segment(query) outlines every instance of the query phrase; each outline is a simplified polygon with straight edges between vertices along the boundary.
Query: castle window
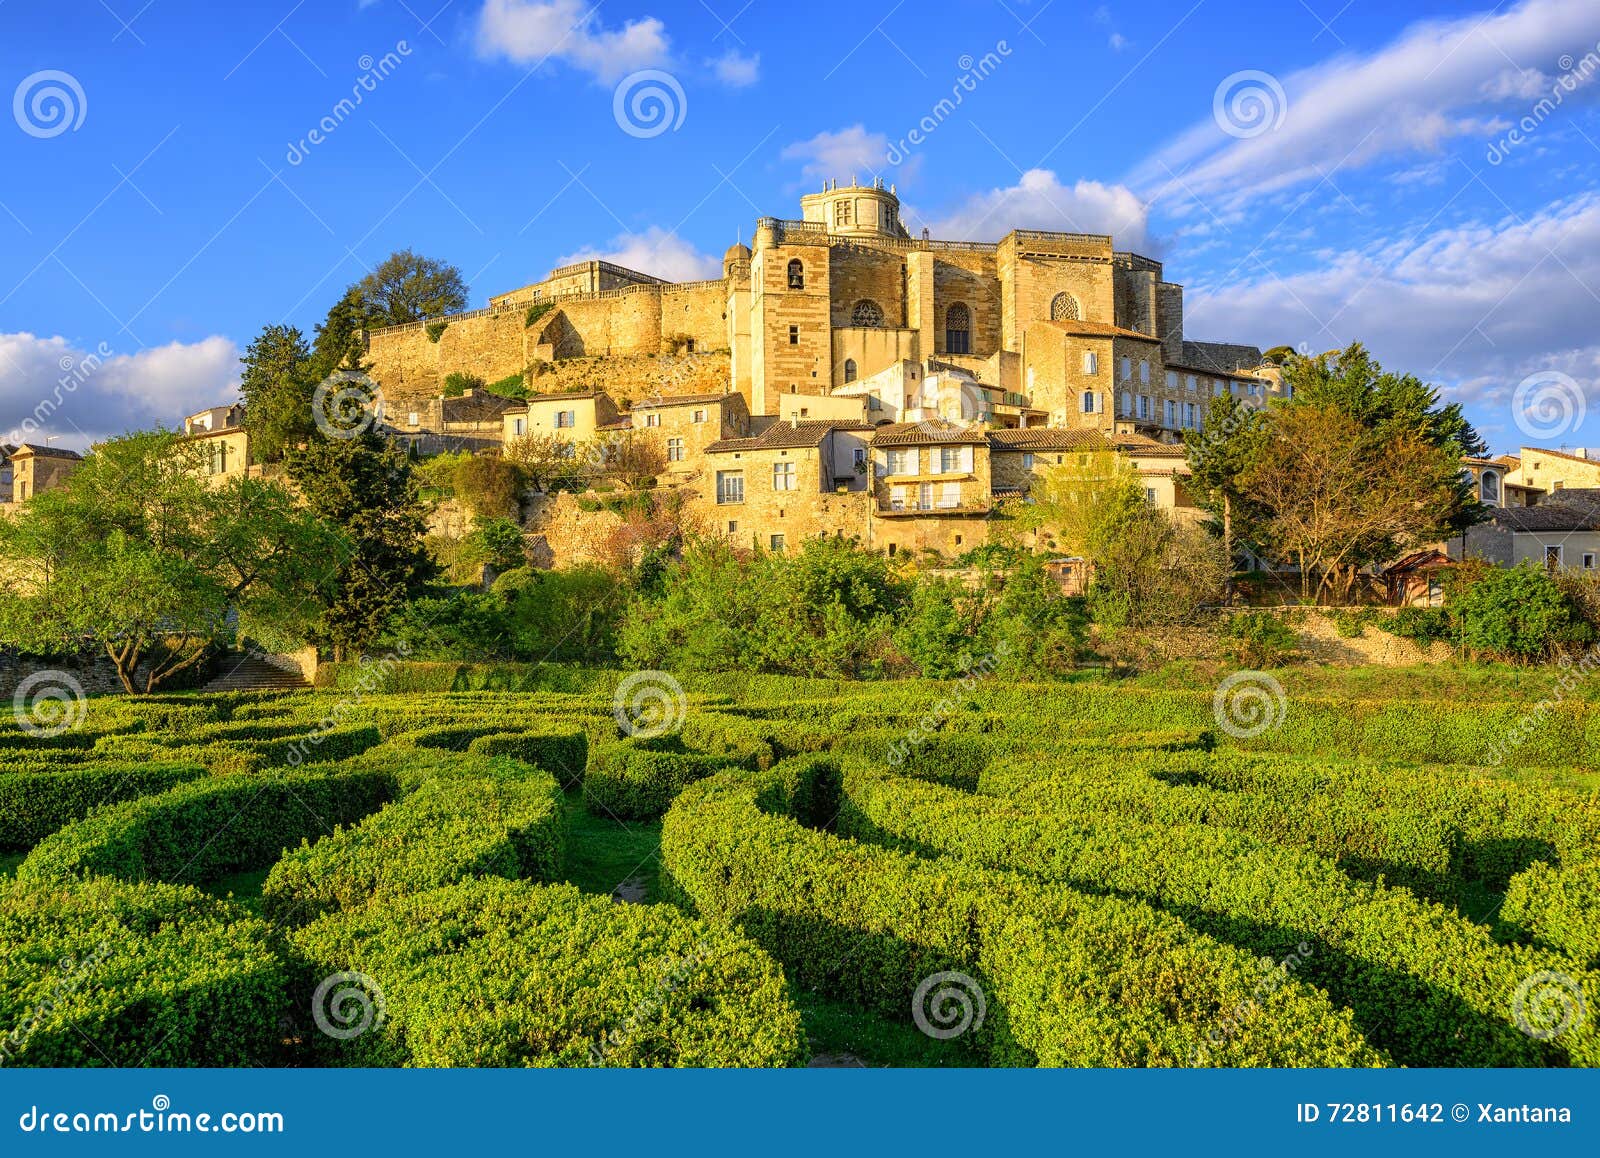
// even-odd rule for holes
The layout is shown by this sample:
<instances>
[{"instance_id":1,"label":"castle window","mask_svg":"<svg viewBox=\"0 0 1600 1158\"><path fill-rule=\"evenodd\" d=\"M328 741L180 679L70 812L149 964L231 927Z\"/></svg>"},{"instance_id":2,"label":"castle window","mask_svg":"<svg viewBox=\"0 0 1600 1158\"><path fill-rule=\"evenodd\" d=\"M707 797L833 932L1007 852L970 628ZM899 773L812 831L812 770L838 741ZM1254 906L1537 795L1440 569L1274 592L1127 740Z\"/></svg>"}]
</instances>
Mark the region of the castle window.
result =
<instances>
[{"instance_id":1,"label":"castle window","mask_svg":"<svg viewBox=\"0 0 1600 1158\"><path fill-rule=\"evenodd\" d=\"M884 315L877 303L869 299L863 299L855 304L852 314L852 326L867 328L882 328L884 324Z\"/></svg>"},{"instance_id":2,"label":"castle window","mask_svg":"<svg viewBox=\"0 0 1600 1158\"><path fill-rule=\"evenodd\" d=\"M970 329L971 325L970 312L964 304L956 303L948 308L946 314L946 352L953 354L967 354L971 353L970 340Z\"/></svg>"},{"instance_id":3,"label":"castle window","mask_svg":"<svg viewBox=\"0 0 1600 1158\"><path fill-rule=\"evenodd\" d=\"M1098 371L1098 357L1096 351L1086 350L1082 354L1082 373L1087 376L1097 375Z\"/></svg>"},{"instance_id":4,"label":"castle window","mask_svg":"<svg viewBox=\"0 0 1600 1158\"><path fill-rule=\"evenodd\" d=\"M843 369L843 381L847 383L857 380L857 363L852 359L846 359Z\"/></svg>"},{"instance_id":5,"label":"castle window","mask_svg":"<svg viewBox=\"0 0 1600 1158\"><path fill-rule=\"evenodd\" d=\"M1096 394L1091 391L1087 391L1082 394L1081 405L1082 412L1086 414L1091 414L1096 412Z\"/></svg>"},{"instance_id":6,"label":"castle window","mask_svg":"<svg viewBox=\"0 0 1600 1158\"><path fill-rule=\"evenodd\" d=\"M719 471L716 475L716 500L718 504L742 503L744 499L744 476L742 471ZM730 524L730 530L734 529Z\"/></svg>"},{"instance_id":7,"label":"castle window","mask_svg":"<svg viewBox=\"0 0 1600 1158\"><path fill-rule=\"evenodd\" d=\"M792 259L787 266L787 282L790 289L799 290L804 288L804 275L802 262L798 259Z\"/></svg>"},{"instance_id":8,"label":"castle window","mask_svg":"<svg viewBox=\"0 0 1600 1158\"><path fill-rule=\"evenodd\" d=\"M798 345L799 328L796 324L789 327L789 345Z\"/></svg>"},{"instance_id":9,"label":"castle window","mask_svg":"<svg viewBox=\"0 0 1600 1158\"><path fill-rule=\"evenodd\" d=\"M1123 417L1131 417L1133 412L1133 397L1128 391L1122 391L1119 395L1119 414Z\"/></svg>"},{"instance_id":10,"label":"castle window","mask_svg":"<svg viewBox=\"0 0 1600 1158\"><path fill-rule=\"evenodd\" d=\"M785 550L785 535L781 534L773 534L769 536L769 547L772 552L781 553Z\"/></svg>"},{"instance_id":11,"label":"castle window","mask_svg":"<svg viewBox=\"0 0 1600 1158\"><path fill-rule=\"evenodd\" d=\"M835 226L847 226L852 224L852 203L847 200L835 201Z\"/></svg>"},{"instance_id":12,"label":"castle window","mask_svg":"<svg viewBox=\"0 0 1600 1158\"><path fill-rule=\"evenodd\" d=\"M513 436L523 436L526 432L526 417L517 417L512 420L513 432Z\"/></svg>"},{"instance_id":13,"label":"castle window","mask_svg":"<svg viewBox=\"0 0 1600 1158\"><path fill-rule=\"evenodd\" d=\"M1148 385L1150 380L1149 361L1141 360L1139 364L1139 371L1140 383L1144 385Z\"/></svg>"},{"instance_id":14,"label":"castle window","mask_svg":"<svg viewBox=\"0 0 1600 1158\"><path fill-rule=\"evenodd\" d=\"M1481 498L1484 503L1498 506L1500 499L1499 476L1495 471L1485 471L1482 476L1480 490Z\"/></svg>"},{"instance_id":15,"label":"castle window","mask_svg":"<svg viewBox=\"0 0 1600 1158\"><path fill-rule=\"evenodd\" d=\"M667 443L667 461L672 462L679 462L684 460L684 444L682 438L668 438Z\"/></svg>"},{"instance_id":16,"label":"castle window","mask_svg":"<svg viewBox=\"0 0 1600 1158\"><path fill-rule=\"evenodd\" d=\"M691 412L691 422L695 424L704 424L707 420L707 411L704 409L696 409Z\"/></svg>"},{"instance_id":17,"label":"castle window","mask_svg":"<svg viewBox=\"0 0 1600 1158\"><path fill-rule=\"evenodd\" d=\"M661 415L657 412L650 412L645 415L644 425L647 427L660 427Z\"/></svg>"},{"instance_id":18,"label":"castle window","mask_svg":"<svg viewBox=\"0 0 1600 1158\"><path fill-rule=\"evenodd\" d=\"M774 490L780 491L796 489L796 477L795 464L791 462L773 464L773 470L772 485Z\"/></svg>"},{"instance_id":19,"label":"castle window","mask_svg":"<svg viewBox=\"0 0 1600 1158\"><path fill-rule=\"evenodd\" d=\"M1054 321L1073 321L1082 320L1079 304L1076 298L1070 293L1063 292L1055 295L1050 304L1050 319Z\"/></svg>"},{"instance_id":20,"label":"castle window","mask_svg":"<svg viewBox=\"0 0 1600 1158\"><path fill-rule=\"evenodd\" d=\"M562 429L570 429L575 427L576 412L571 410L557 411L555 417L555 427Z\"/></svg>"}]
</instances>

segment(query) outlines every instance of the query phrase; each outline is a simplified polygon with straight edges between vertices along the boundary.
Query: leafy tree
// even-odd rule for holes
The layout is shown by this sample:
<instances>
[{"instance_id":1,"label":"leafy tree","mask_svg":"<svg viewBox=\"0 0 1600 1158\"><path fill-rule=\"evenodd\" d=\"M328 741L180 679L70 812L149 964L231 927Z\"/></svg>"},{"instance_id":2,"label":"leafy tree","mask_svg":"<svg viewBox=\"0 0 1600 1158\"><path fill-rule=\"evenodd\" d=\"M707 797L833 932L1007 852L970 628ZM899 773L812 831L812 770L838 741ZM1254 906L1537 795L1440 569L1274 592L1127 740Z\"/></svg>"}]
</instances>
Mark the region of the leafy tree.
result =
<instances>
[{"instance_id":1,"label":"leafy tree","mask_svg":"<svg viewBox=\"0 0 1600 1158\"><path fill-rule=\"evenodd\" d=\"M1230 394L1224 394L1213 401L1202 427L1185 435L1188 462L1191 472L1184 484L1197 505L1208 512L1217 524L1226 558L1231 561L1234 556L1236 535L1243 531L1247 536L1257 514L1248 494L1240 485L1241 478L1251 462L1262 432L1262 412L1245 406Z\"/></svg>"},{"instance_id":2,"label":"leafy tree","mask_svg":"<svg viewBox=\"0 0 1600 1158\"><path fill-rule=\"evenodd\" d=\"M420 498L418 482L405 455L369 430L345 439L317 438L285 457L289 473L309 509L330 524L344 528L349 547L337 568L333 592L322 604L316 630L320 639L332 647L336 660L357 652L378 638L389 618L422 590L434 568L423 546L427 512Z\"/></svg>"},{"instance_id":3,"label":"leafy tree","mask_svg":"<svg viewBox=\"0 0 1600 1158\"><path fill-rule=\"evenodd\" d=\"M42 651L72 651L87 642L106 650L127 692L151 692L201 661L211 646L230 635L229 615L237 615L240 628L299 642L299 606L326 594L331 576L317 568L341 550L341 535L300 506L280 483L237 477L216 488L207 485L202 453L196 444L168 431L126 435L96 446L66 485L38 496L12 520L0 521L0 545L11 564L0 598L0 633L14 645Z\"/></svg>"},{"instance_id":4,"label":"leafy tree","mask_svg":"<svg viewBox=\"0 0 1600 1158\"><path fill-rule=\"evenodd\" d=\"M597 566L581 566L558 571L511 570L495 581L494 592L504 599L515 653L526 661L596 663L614 660L618 621L629 597L629 586L616 572Z\"/></svg>"},{"instance_id":5,"label":"leafy tree","mask_svg":"<svg viewBox=\"0 0 1600 1158\"><path fill-rule=\"evenodd\" d=\"M453 471L452 484L456 497L480 519L502 519L515 516L519 512L523 481L522 471L514 464L493 453L465 457Z\"/></svg>"},{"instance_id":6,"label":"leafy tree","mask_svg":"<svg viewBox=\"0 0 1600 1158\"><path fill-rule=\"evenodd\" d=\"M666 468L665 451L660 441L641 432L625 431L594 439L582 449L581 457L591 465L591 473L599 477L613 477L632 487L645 486Z\"/></svg>"},{"instance_id":7,"label":"leafy tree","mask_svg":"<svg viewBox=\"0 0 1600 1158\"><path fill-rule=\"evenodd\" d=\"M360 371L366 370L360 359L365 350L362 333L372 325L372 311L359 286L353 284L329 310L323 322L317 326L313 350L313 376L318 383L339 370Z\"/></svg>"},{"instance_id":8,"label":"leafy tree","mask_svg":"<svg viewBox=\"0 0 1600 1158\"><path fill-rule=\"evenodd\" d=\"M512 519L502 518L480 519L473 533L486 558L486 562L497 572L503 572L526 565L526 538L521 526Z\"/></svg>"},{"instance_id":9,"label":"leafy tree","mask_svg":"<svg viewBox=\"0 0 1600 1158\"><path fill-rule=\"evenodd\" d=\"M279 462L285 450L304 441L313 431L312 399L319 376L301 331L286 325L267 325L250 344L241 360L243 367L240 388L245 404L244 425L250 436L251 456L257 462Z\"/></svg>"},{"instance_id":10,"label":"leafy tree","mask_svg":"<svg viewBox=\"0 0 1600 1158\"><path fill-rule=\"evenodd\" d=\"M420 255L407 249L392 254L356 284L357 289L373 325L398 325L462 311L468 302L467 287L460 270L453 265Z\"/></svg>"},{"instance_id":11,"label":"leafy tree","mask_svg":"<svg viewBox=\"0 0 1600 1158\"><path fill-rule=\"evenodd\" d=\"M444 397L459 397L465 394L468 389L483 390L488 388L482 376L459 371L448 374L444 379L441 392Z\"/></svg>"},{"instance_id":12,"label":"leafy tree","mask_svg":"<svg viewBox=\"0 0 1600 1158\"><path fill-rule=\"evenodd\" d=\"M552 434L542 433L531 433L508 440L502 453L504 459L521 469L536 489L547 491L570 485L581 475L583 465L572 444Z\"/></svg>"},{"instance_id":13,"label":"leafy tree","mask_svg":"<svg viewBox=\"0 0 1600 1158\"><path fill-rule=\"evenodd\" d=\"M1300 566L1302 597L1313 596L1312 576L1318 576L1315 594L1327 589L1347 599L1362 567L1397 556L1402 550L1447 537L1463 510L1458 454L1431 444L1415 430L1389 425L1371 429L1334 402L1299 399L1271 412L1255 452L1238 483L1263 508L1259 529L1265 545L1279 557L1294 559Z\"/></svg>"}]
</instances>

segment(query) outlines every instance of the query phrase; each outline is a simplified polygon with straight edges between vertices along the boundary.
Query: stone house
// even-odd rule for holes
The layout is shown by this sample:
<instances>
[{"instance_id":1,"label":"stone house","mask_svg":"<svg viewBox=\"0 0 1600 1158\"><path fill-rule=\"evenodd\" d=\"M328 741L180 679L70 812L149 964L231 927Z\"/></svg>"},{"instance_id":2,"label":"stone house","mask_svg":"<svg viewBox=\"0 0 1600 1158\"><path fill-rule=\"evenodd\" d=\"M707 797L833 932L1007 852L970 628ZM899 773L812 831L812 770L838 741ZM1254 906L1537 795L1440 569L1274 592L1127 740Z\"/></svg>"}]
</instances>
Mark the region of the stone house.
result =
<instances>
[{"instance_id":1,"label":"stone house","mask_svg":"<svg viewBox=\"0 0 1600 1158\"><path fill-rule=\"evenodd\" d=\"M923 422L887 424L874 429L871 442L873 485L872 527L869 543L892 554L933 552L948 557L985 543L992 500L989 433L982 426L932 419Z\"/></svg>"},{"instance_id":2,"label":"stone house","mask_svg":"<svg viewBox=\"0 0 1600 1158\"><path fill-rule=\"evenodd\" d=\"M690 395L676 398L658 398L636 403L631 410L631 429L644 432L660 442L666 462L666 473L670 476L689 476L703 469L705 450L715 442L750 437L751 417L742 396L736 393Z\"/></svg>"},{"instance_id":3,"label":"stone house","mask_svg":"<svg viewBox=\"0 0 1600 1158\"><path fill-rule=\"evenodd\" d=\"M501 446L505 437L506 415L521 405L520 401L470 386L461 395L450 397L441 396L408 405L387 415L395 441L424 455L491 450Z\"/></svg>"},{"instance_id":4,"label":"stone house","mask_svg":"<svg viewBox=\"0 0 1600 1158\"><path fill-rule=\"evenodd\" d=\"M40 494L61 485L82 464L82 456L73 451L26 443L22 443L10 452L9 460L12 470L12 502L19 505Z\"/></svg>"},{"instance_id":5,"label":"stone house","mask_svg":"<svg viewBox=\"0 0 1600 1158\"><path fill-rule=\"evenodd\" d=\"M870 540L864 515L869 492L867 440L872 429L861 423L793 420L775 423L759 435L714 441L704 449L704 467L696 485L686 488L690 511L707 529L742 545L780 551L816 535L839 534Z\"/></svg>"},{"instance_id":6,"label":"stone house","mask_svg":"<svg viewBox=\"0 0 1600 1158\"><path fill-rule=\"evenodd\" d=\"M555 394L530 396L525 402L512 405L501 412L503 442L526 436L538 434L553 435L576 445L593 440L602 428L616 424L620 417L618 407L605 391L575 391Z\"/></svg>"},{"instance_id":7,"label":"stone house","mask_svg":"<svg viewBox=\"0 0 1600 1158\"><path fill-rule=\"evenodd\" d=\"M1183 447L1160 442L1138 434L1106 434L1096 430L1049 428L990 431L991 469L995 496L1026 496L1041 471L1068 464L1074 457L1083 466L1091 454L1113 452L1132 466L1144 488L1146 499L1178 521L1197 521L1203 517L1182 483L1189 471Z\"/></svg>"},{"instance_id":8,"label":"stone house","mask_svg":"<svg viewBox=\"0 0 1600 1158\"><path fill-rule=\"evenodd\" d=\"M1531 488L1544 495L1570 488L1600 488L1600 453L1584 448L1567 451L1523 446L1504 477L1504 482Z\"/></svg>"},{"instance_id":9,"label":"stone house","mask_svg":"<svg viewBox=\"0 0 1600 1158\"><path fill-rule=\"evenodd\" d=\"M1600 565L1600 488L1571 487L1554 492L1532 507L1495 507L1490 521L1468 529L1466 533L1451 539L1444 546L1451 560L1479 558L1506 568L1530 562L1552 569L1563 568L1591 571Z\"/></svg>"}]
</instances>

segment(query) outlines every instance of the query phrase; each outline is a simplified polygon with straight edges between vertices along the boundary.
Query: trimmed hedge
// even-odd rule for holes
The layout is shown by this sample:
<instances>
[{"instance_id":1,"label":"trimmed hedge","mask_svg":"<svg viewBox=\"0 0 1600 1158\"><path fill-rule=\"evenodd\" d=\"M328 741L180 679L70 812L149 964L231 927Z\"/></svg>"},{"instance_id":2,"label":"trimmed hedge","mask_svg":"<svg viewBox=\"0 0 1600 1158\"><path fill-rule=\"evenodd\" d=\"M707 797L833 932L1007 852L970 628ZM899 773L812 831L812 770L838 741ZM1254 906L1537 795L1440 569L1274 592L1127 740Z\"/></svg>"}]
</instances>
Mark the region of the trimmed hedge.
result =
<instances>
[{"instance_id":1,"label":"trimmed hedge","mask_svg":"<svg viewBox=\"0 0 1600 1158\"><path fill-rule=\"evenodd\" d=\"M766 773L727 772L686 789L665 818L661 842L665 887L712 922L737 925L784 962L798 983L905 1018L920 980L952 968L974 975L988 995L989 1012L977 1039L996 1063L1091 1066L1144 1065L1379 1065L1386 1059L1362 1040L1347 1012L1333 1009L1322 995L1287 976L1273 984L1267 963L1191 930L1137 901L1086 894L948 860L926 862L899 852L856 845L799 823L826 819L837 806L838 765L811 757L786 763Z\"/></svg>"},{"instance_id":2,"label":"trimmed hedge","mask_svg":"<svg viewBox=\"0 0 1600 1158\"><path fill-rule=\"evenodd\" d=\"M544 770L557 778L565 788L581 781L587 763L589 744L588 738L582 730L569 731L500 733L479 737L468 744L467 752L487 757L503 756L522 761Z\"/></svg>"},{"instance_id":3,"label":"trimmed hedge","mask_svg":"<svg viewBox=\"0 0 1600 1158\"><path fill-rule=\"evenodd\" d=\"M729 756L654 750L629 741L591 749L583 784L585 802L592 813L624 820L651 820L662 815L685 786L730 766L734 761Z\"/></svg>"},{"instance_id":4,"label":"trimmed hedge","mask_svg":"<svg viewBox=\"0 0 1600 1158\"><path fill-rule=\"evenodd\" d=\"M382 991L385 1018L346 1043L315 1034L317 1045L338 1064L357 1066L783 1066L803 1064L806 1039L777 964L738 934L707 927L666 906L616 905L573 888L481 879L326 916L295 935L306 990L334 972L357 971L373 979Z\"/></svg>"},{"instance_id":5,"label":"trimmed hedge","mask_svg":"<svg viewBox=\"0 0 1600 1158\"><path fill-rule=\"evenodd\" d=\"M0 882L0 1062L45 1067L246 1066L281 1063L279 1018L288 1010L288 974L267 926L230 904L188 887L136 885L100 878L87 881L46 883Z\"/></svg>"},{"instance_id":6,"label":"trimmed hedge","mask_svg":"<svg viewBox=\"0 0 1600 1158\"><path fill-rule=\"evenodd\" d=\"M1403 1064L1434 1066L1593 1064L1600 1059L1593 1027L1546 1044L1518 1029L1509 999L1523 979L1542 970L1578 975L1569 959L1496 945L1486 931L1447 910L1398 890L1352 881L1324 858L1272 845L1234 832L1198 825L1152 826L1125 821L1109 826L1080 814L1060 815L859 767L849 772L838 824L843 834L1061 881L1081 889L1143 899L1180 917L1191 927L1254 953L1279 959L1301 943L1310 943L1295 973L1353 1011L1373 1042ZM1600 995L1600 977L1587 977L1592 1000Z\"/></svg>"},{"instance_id":7,"label":"trimmed hedge","mask_svg":"<svg viewBox=\"0 0 1600 1158\"><path fill-rule=\"evenodd\" d=\"M164 792L180 784L207 776L206 768L192 764L109 765L101 764L43 772L0 773L0 849L25 850L69 823L81 819L97 806Z\"/></svg>"},{"instance_id":8,"label":"trimmed hedge","mask_svg":"<svg viewBox=\"0 0 1600 1158\"><path fill-rule=\"evenodd\" d=\"M1500 915L1502 922L1524 933L1536 943L1565 952L1591 970L1600 970L1600 859L1561 870L1547 864L1537 864L1511 880ZM1592 994L1587 1005L1592 1010L1600 1007L1600 1003Z\"/></svg>"},{"instance_id":9,"label":"trimmed hedge","mask_svg":"<svg viewBox=\"0 0 1600 1158\"><path fill-rule=\"evenodd\" d=\"M184 784L160 794L108 806L42 840L17 868L18 880L53 880L102 874L130 881L204 882L226 874L267 866L286 848L307 837L321 835L368 815L395 796L396 779L383 771L315 766L296 772L206 779Z\"/></svg>"},{"instance_id":10,"label":"trimmed hedge","mask_svg":"<svg viewBox=\"0 0 1600 1158\"><path fill-rule=\"evenodd\" d=\"M262 889L264 914L277 923L303 923L333 909L357 907L371 899L418 892L478 876L522 877L548 881L559 878L565 830L561 789L553 776L508 759L458 760L458 776L426 780L416 791L360 822L286 854L271 870Z\"/></svg>"}]
</instances>

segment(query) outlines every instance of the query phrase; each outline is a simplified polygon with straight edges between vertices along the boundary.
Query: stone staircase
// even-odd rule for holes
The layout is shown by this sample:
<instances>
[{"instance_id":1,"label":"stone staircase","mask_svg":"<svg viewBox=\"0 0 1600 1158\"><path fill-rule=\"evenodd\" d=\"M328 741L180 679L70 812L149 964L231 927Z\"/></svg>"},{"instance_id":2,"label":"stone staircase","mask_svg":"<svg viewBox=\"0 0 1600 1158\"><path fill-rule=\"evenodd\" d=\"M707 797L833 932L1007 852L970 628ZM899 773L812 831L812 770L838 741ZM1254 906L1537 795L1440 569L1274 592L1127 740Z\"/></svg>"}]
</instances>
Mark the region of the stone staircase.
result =
<instances>
[{"instance_id":1,"label":"stone staircase","mask_svg":"<svg viewBox=\"0 0 1600 1158\"><path fill-rule=\"evenodd\" d=\"M253 654L227 651L217 662L218 675L199 689L204 692L241 691L301 691L309 689L310 685L299 672L278 667Z\"/></svg>"}]
</instances>

